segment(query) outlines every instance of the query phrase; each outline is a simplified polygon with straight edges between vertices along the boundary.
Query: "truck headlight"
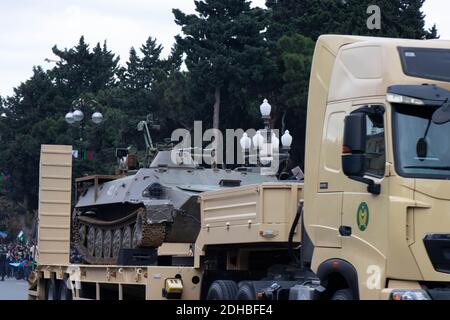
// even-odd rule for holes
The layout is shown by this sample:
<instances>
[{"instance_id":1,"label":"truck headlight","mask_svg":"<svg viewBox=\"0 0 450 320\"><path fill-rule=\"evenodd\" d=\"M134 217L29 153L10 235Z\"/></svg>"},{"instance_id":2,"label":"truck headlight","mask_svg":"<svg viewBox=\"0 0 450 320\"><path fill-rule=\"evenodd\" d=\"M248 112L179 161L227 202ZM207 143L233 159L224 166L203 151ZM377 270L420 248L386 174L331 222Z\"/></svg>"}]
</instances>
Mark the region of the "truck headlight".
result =
<instances>
[{"instance_id":1,"label":"truck headlight","mask_svg":"<svg viewBox=\"0 0 450 320\"><path fill-rule=\"evenodd\" d=\"M405 104L412 105L418 105L422 106L425 105L425 102L419 99L411 97L399 95L398 94L388 93L386 97L387 101L391 103Z\"/></svg>"},{"instance_id":2,"label":"truck headlight","mask_svg":"<svg viewBox=\"0 0 450 320\"><path fill-rule=\"evenodd\" d=\"M390 299L393 300L431 300L430 296L423 290L394 290L391 292Z\"/></svg>"}]
</instances>

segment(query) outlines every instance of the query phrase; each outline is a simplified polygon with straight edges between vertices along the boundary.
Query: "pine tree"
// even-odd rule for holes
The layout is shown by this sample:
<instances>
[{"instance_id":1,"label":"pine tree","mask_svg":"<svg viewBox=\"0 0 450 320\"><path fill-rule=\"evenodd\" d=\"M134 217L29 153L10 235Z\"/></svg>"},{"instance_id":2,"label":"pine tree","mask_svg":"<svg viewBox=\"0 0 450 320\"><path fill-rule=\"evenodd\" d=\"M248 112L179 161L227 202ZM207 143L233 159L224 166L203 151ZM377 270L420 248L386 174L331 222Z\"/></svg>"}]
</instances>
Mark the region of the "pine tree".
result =
<instances>
[{"instance_id":1,"label":"pine tree","mask_svg":"<svg viewBox=\"0 0 450 320\"><path fill-rule=\"evenodd\" d=\"M428 30L426 37L426 39L438 39L441 37L438 35L438 31L436 26L434 23L433 27Z\"/></svg>"},{"instance_id":2,"label":"pine tree","mask_svg":"<svg viewBox=\"0 0 450 320\"><path fill-rule=\"evenodd\" d=\"M122 68L120 78L123 86L128 89L137 89L142 87L140 82L141 66L141 60L138 55L134 47L133 46L130 50L128 61L126 63L126 68Z\"/></svg>"},{"instance_id":3,"label":"pine tree","mask_svg":"<svg viewBox=\"0 0 450 320\"><path fill-rule=\"evenodd\" d=\"M66 95L75 97L87 92L98 92L100 89L114 86L116 82L116 75L118 71L118 67L119 57L117 57L107 49L106 41L102 48L99 43L95 46L92 52L82 36L78 44L74 48L61 50L55 45L52 50L55 55L60 59L57 63L52 75L55 79L57 84L65 90Z\"/></svg>"},{"instance_id":4,"label":"pine tree","mask_svg":"<svg viewBox=\"0 0 450 320\"><path fill-rule=\"evenodd\" d=\"M156 39L149 37L140 49L141 57L134 48L130 48L130 53L126 68L121 70L121 78L124 86L131 89L143 89L145 88L150 89L156 81L160 81L166 77L169 71L169 62L161 58L163 47L156 43Z\"/></svg>"},{"instance_id":5,"label":"pine tree","mask_svg":"<svg viewBox=\"0 0 450 320\"><path fill-rule=\"evenodd\" d=\"M305 0L301 1L295 0L267 0L267 6L272 17L272 21L270 25L269 32L271 38L275 41L285 35L300 34L315 40L322 34L327 33L338 33L341 28L347 6L346 1L332 0Z\"/></svg>"},{"instance_id":6,"label":"pine tree","mask_svg":"<svg viewBox=\"0 0 450 320\"><path fill-rule=\"evenodd\" d=\"M299 33L315 40L322 34L350 34L357 35L422 39L433 36L425 28L425 17L422 11L424 0L324 0L268 0L267 5L272 16L271 30L271 36L276 40L287 34ZM370 30L367 26L367 20L370 15L366 11L370 5L377 5L381 11L381 29Z\"/></svg>"},{"instance_id":7,"label":"pine tree","mask_svg":"<svg viewBox=\"0 0 450 320\"><path fill-rule=\"evenodd\" d=\"M181 26L184 36L177 36L177 43L186 55L185 62L195 86L202 91L204 97L206 92L206 100L212 98L214 102L213 109L213 127L218 129L222 103L227 95L235 95L238 87L240 91L258 81L262 81L262 77L267 64L267 45L262 32L266 26L265 15L262 9L250 8L250 1L244 0L207 0L203 1L195 1L197 14L188 15L177 9L173 10L177 24Z\"/></svg>"},{"instance_id":8,"label":"pine tree","mask_svg":"<svg viewBox=\"0 0 450 320\"><path fill-rule=\"evenodd\" d=\"M149 89L154 81L161 80L165 76L164 63L161 58L161 54L163 49L162 46L156 43L156 39L149 37L144 45L143 44L140 50L143 55L140 65L141 65L141 80L145 87Z\"/></svg>"}]
</instances>

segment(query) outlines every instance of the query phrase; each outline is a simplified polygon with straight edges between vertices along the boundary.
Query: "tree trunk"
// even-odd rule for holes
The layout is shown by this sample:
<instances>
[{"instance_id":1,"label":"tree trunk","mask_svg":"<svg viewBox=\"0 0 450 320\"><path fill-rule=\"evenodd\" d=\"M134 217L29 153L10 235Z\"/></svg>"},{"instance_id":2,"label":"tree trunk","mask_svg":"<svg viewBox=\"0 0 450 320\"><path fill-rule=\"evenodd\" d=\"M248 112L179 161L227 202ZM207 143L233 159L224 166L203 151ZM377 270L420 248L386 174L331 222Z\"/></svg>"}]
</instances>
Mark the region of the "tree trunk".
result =
<instances>
[{"instance_id":1,"label":"tree trunk","mask_svg":"<svg viewBox=\"0 0 450 320\"><path fill-rule=\"evenodd\" d=\"M219 129L220 117L220 113L221 93L221 89L218 85L215 89L215 101L214 105L213 124L213 128L215 129Z\"/></svg>"}]
</instances>

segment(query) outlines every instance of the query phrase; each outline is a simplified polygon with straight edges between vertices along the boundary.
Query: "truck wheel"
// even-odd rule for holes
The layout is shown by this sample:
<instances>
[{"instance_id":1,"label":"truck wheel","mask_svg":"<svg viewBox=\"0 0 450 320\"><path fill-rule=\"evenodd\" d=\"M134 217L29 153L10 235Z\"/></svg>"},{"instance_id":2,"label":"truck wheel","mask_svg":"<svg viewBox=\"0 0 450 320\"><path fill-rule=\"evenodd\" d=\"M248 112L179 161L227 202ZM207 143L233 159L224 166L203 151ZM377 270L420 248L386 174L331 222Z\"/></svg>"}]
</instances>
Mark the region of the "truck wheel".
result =
<instances>
[{"instance_id":1,"label":"truck wheel","mask_svg":"<svg viewBox=\"0 0 450 320\"><path fill-rule=\"evenodd\" d=\"M236 282L229 280L218 280L213 282L208 291L208 293L206 299L209 300L232 300L236 299L236 295L238 291L238 287L236 283Z\"/></svg>"},{"instance_id":2,"label":"truck wheel","mask_svg":"<svg viewBox=\"0 0 450 320\"><path fill-rule=\"evenodd\" d=\"M351 289L342 289L335 292L332 297L331 300L353 300L355 299L353 293Z\"/></svg>"},{"instance_id":3,"label":"truck wheel","mask_svg":"<svg viewBox=\"0 0 450 320\"><path fill-rule=\"evenodd\" d=\"M241 284L240 283L239 289L237 293L236 298L238 300L257 300L255 290L253 284L250 282L245 282Z\"/></svg>"},{"instance_id":4,"label":"truck wheel","mask_svg":"<svg viewBox=\"0 0 450 320\"><path fill-rule=\"evenodd\" d=\"M59 300L72 300L72 291L68 288L67 283L68 279L65 279L61 281L60 285Z\"/></svg>"},{"instance_id":5,"label":"truck wheel","mask_svg":"<svg viewBox=\"0 0 450 320\"><path fill-rule=\"evenodd\" d=\"M53 277L50 278L50 279L45 282L47 282L46 289L46 300L58 300L58 291L56 279Z\"/></svg>"}]
</instances>

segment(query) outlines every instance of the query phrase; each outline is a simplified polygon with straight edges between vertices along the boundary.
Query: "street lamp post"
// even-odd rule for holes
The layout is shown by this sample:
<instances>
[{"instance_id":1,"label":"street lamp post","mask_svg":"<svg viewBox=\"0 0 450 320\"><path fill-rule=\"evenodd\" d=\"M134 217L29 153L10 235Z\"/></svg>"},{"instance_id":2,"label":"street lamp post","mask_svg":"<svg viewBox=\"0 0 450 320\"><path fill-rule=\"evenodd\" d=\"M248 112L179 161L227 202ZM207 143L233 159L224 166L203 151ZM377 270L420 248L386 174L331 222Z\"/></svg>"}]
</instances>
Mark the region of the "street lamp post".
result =
<instances>
[{"instance_id":1,"label":"street lamp post","mask_svg":"<svg viewBox=\"0 0 450 320\"><path fill-rule=\"evenodd\" d=\"M260 106L260 110L262 118L264 122L264 136L266 137L267 143L270 149L266 151L268 152L267 156L271 158L272 152L272 137L273 139L271 128L271 123L270 125L271 119L271 114L272 108L267 99L264 99L263 103Z\"/></svg>"},{"instance_id":2,"label":"street lamp post","mask_svg":"<svg viewBox=\"0 0 450 320\"><path fill-rule=\"evenodd\" d=\"M248 165L249 151L252 145L256 151L257 165L259 168L261 165L261 151L264 146L264 135L266 136L267 144L268 148L269 148L267 157L270 158L277 155L281 161L287 161L290 157L290 151L293 140L293 138L290 134L289 130L285 131L280 140L271 129L271 114L272 108L267 99L264 99L263 103L260 106L261 115L264 122L264 130L259 130L256 133L253 138L249 138L245 132L240 141L242 150L245 152L246 166ZM263 131L263 135L260 131ZM281 143L281 149L280 146L280 141Z\"/></svg>"},{"instance_id":3,"label":"street lamp post","mask_svg":"<svg viewBox=\"0 0 450 320\"><path fill-rule=\"evenodd\" d=\"M91 100L87 102L82 98L73 101L71 109L65 116L65 121L71 125L76 123L80 123L81 127L80 141L83 141L83 135L85 124L85 113L90 109L92 110L91 121L96 125L100 124L103 120L103 116L100 112L95 109L95 106L99 106L98 102L94 100Z\"/></svg>"},{"instance_id":4,"label":"street lamp post","mask_svg":"<svg viewBox=\"0 0 450 320\"><path fill-rule=\"evenodd\" d=\"M248 166L249 164L249 152L251 147L252 141L248 136L247 133L244 133L243 136L240 141L241 147L244 151L245 155L245 165Z\"/></svg>"}]
</instances>

